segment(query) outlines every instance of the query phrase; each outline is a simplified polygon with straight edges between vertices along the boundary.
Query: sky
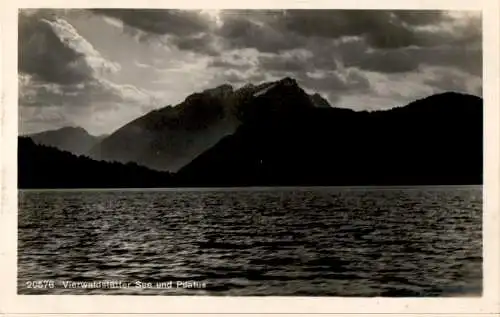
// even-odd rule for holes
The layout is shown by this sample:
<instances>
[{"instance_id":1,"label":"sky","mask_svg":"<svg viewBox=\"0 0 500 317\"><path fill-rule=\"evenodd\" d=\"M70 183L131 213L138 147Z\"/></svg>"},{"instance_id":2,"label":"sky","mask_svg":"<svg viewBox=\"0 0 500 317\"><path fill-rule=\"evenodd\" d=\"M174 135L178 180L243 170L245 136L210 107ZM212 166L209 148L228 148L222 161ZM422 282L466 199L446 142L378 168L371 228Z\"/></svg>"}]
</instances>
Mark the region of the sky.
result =
<instances>
[{"instance_id":1,"label":"sky","mask_svg":"<svg viewBox=\"0 0 500 317\"><path fill-rule=\"evenodd\" d=\"M279 79L286 76L292 77L309 93L318 92L334 106L359 110L378 110L404 105L414 100L445 91L456 91L482 96L482 22L480 12L465 11L309 10L183 10L123 9L24 9L19 11L18 70L19 100L19 133L24 134L70 126L81 126L93 135L108 134L134 119L155 109L180 103L190 94L227 83L237 88L246 84Z\"/></svg>"}]
</instances>

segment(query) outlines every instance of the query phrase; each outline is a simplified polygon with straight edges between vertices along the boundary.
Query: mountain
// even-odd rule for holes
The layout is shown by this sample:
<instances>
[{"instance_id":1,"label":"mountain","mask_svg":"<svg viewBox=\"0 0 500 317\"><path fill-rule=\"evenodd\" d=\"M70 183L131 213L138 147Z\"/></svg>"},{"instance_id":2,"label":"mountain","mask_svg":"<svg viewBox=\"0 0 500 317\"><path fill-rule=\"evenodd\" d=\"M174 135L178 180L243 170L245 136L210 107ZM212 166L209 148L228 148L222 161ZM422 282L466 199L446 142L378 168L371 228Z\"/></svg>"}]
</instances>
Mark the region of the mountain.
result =
<instances>
[{"instance_id":1,"label":"mountain","mask_svg":"<svg viewBox=\"0 0 500 317\"><path fill-rule=\"evenodd\" d=\"M84 129L80 127L65 127L55 130L51 130L28 135L35 143L43 145L52 146L64 151L68 151L78 155L86 153L105 136L95 136L91 135Z\"/></svg>"},{"instance_id":2,"label":"mountain","mask_svg":"<svg viewBox=\"0 0 500 317\"><path fill-rule=\"evenodd\" d=\"M163 172L153 171L135 164L122 164L114 162L104 162L96 161L84 156L77 156L69 152L60 150L56 148L37 144L31 139L27 137L18 137L18 185L19 189L36 188L129 188L152 187L166 187L170 185L172 175Z\"/></svg>"},{"instance_id":3,"label":"mountain","mask_svg":"<svg viewBox=\"0 0 500 317\"><path fill-rule=\"evenodd\" d=\"M482 184L483 111L481 98L460 93L446 93L435 95L413 102L406 106L383 111L361 112L345 109L321 107L290 78L286 78L262 90L241 107L241 123L233 134L223 138L184 167L175 175L177 181L187 186L343 185L377 185Z\"/></svg>"},{"instance_id":4,"label":"mountain","mask_svg":"<svg viewBox=\"0 0 500 317\"><path fill-rule=\"evenodd\" d=\"M258 85L248 84L235 91L231 85L223 85L190 95L183 102L176 106L169 106L152 111L122 127L93 147L89 152L90 157L99 160L125 162L133 162L157 170L175 172L206 150L213 146L225 136L233 134L241 122L241 110L254 96L263 93L276 82L266 82ZM328 102L317 94L310 97L317 102L319 107L324 107Z\"/></svg>"},{"instance_id":5,"label":"mountain","mask_svg":"<svg viewBox=\"0 0 500 317\"><path fill-rule=\"evenodd\" d=\"M89 153L92 158L101 160L125 162L135 162L153 169L165 171L175 171L189 162L195 157L218 142L222 137L233 133L239 124L235 108L239 95L234 92L232 87L228 85L223 85L218 87L188 96L182 103L174 107L168 106L151 112L125 125L94 146Z\"/></svg>"}]
</instances>

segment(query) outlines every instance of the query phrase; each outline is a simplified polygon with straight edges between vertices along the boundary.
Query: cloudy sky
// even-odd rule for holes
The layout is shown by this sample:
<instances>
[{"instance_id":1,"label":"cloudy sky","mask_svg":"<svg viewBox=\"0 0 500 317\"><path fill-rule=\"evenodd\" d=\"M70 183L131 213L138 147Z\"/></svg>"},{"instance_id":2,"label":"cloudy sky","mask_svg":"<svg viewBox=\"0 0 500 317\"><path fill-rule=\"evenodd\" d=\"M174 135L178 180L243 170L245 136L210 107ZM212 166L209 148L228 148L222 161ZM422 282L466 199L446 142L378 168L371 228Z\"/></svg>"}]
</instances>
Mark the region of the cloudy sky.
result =
<instances>
[{"instance_id":1,"label":"cloudy sky","mask_svg":"<svg viewBox=\"0 0 500 317\"><path fill-rule=\"evenodd\" d=\"M321 93L333 106L364 110L382 109L404 104L415 99L450 90L482 95L482 55L481 16L477 12L308 10L238 11L120 10L40 10L26 9L19 12L19 129L22 134L69 126L81 126L93 134L109 133L131 120L156 108L180 103L188 94L225 83L238 87L249 82L256 83L288 76L294 77L304 89Z\"/></svg>"}]
</instances>

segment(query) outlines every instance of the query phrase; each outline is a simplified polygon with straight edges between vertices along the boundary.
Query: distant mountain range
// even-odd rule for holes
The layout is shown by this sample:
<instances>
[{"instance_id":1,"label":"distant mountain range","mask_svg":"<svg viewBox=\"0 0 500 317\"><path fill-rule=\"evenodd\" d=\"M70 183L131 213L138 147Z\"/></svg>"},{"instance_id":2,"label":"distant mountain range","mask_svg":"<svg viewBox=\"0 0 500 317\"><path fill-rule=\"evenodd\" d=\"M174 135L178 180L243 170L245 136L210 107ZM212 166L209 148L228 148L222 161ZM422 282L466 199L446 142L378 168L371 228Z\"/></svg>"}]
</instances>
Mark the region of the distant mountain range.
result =
<instances>
[{"instance_id":1,"label":"distant mountain range","mask_svg":"<svg viewBox=\"0 0 500 317\"><path fill-rule=\"evenodd\" d=\"M255 86L248 85L236 90L227 84L191 95L175 107L168 106L151 112L127 124L102 140L92 140L83 136L89 133L74 133L85 146L72 150L67 147L70 142L41 142L32 137L37 143L47 144L78 154L85 153L95 160L133 162L155 170L176 172L175 174L163 173L154 175L166 175L160 186L228 186L293 185L404 185L427 184L482 184L483 109L481 98L465 94L453 93L438 94L413 102L406 106L383 111L361 112L331 107L327 101L318 94L307 94L292 77ZM37 156L28 158L21 147L19 155L25 169ZM53 148L50 156L45 147L36 152L45 157L56 155ZM142 187L141 182L135 181L134 187ZM73 160L68 160L67 164L81 164Z\"/></svg>"},{"instance_id":2,"label":"distant mountain range","mask_svg":"<svg viewBox=\"0 0 500 317\"><path fill-rule=\"evenodd\" d=\"M80 127L65 127L60 129L41 132L39 133L27 135L29 137L37 144L52 146L64 151L68 151L77 154L87 154L91 148L102 140L107 137L107 135L97 136L90 135L86 130Z\"/></svg>"}]
</instances>

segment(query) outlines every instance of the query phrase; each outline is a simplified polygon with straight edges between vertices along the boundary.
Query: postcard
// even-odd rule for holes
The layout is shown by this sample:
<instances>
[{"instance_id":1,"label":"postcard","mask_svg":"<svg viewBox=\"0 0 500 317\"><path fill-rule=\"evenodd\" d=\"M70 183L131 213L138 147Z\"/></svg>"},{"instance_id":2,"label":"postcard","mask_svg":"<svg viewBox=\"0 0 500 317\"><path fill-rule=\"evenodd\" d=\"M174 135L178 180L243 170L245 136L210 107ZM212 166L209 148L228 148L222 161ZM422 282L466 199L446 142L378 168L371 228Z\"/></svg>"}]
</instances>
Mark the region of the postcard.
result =
<instances>
[{"instance_id":1,"label":"postcard","mask_svg":"<svg viewBox=\"0 0 500 317\"><path fill-rule=\"evenodd\" d=\"M80 1L71 3L45 1L4 4L2 23L2 151L2 312L8 314L221 314L274 314L279 313L344 314L498 314L499 206L498 3L457 1L431 2L361 1L354 4L317 2L232 4Z\"/></svg>"}]
</instances>

